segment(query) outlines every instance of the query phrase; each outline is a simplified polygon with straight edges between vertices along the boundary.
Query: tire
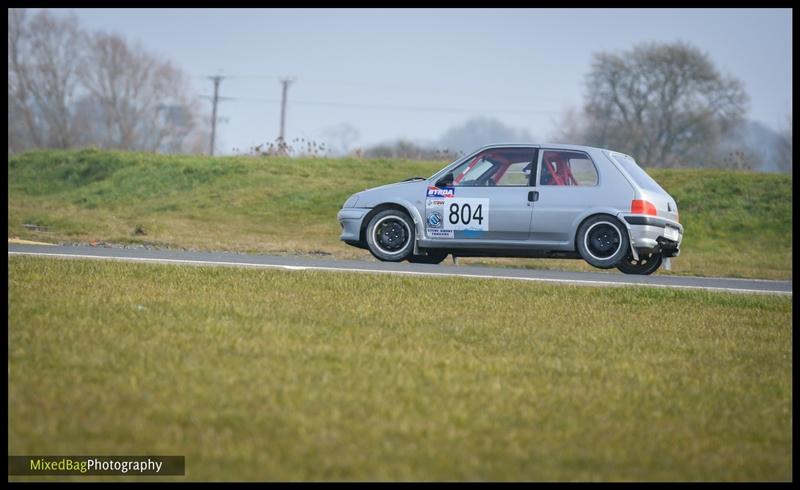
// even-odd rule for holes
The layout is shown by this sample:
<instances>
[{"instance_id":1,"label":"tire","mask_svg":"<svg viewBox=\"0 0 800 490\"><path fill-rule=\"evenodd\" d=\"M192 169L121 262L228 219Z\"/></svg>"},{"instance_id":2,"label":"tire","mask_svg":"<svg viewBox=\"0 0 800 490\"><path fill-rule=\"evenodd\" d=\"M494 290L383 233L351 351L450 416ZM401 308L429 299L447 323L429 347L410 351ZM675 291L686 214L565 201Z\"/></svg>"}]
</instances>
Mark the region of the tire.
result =
<instances>
[{"instance_id":1,"label":"tire","mask_svg":"<svg viewBox=\"0 0 800 490\"><path fill-rule=\"evenodd\" d=\"M609 269L617 266L630 251L627 230L616 218L608 215L595 215L584 221L579 228L576 235L576 246L581 257L592 266L603 269Z\"/></svg>"},{"instance_id":2,"label":"tire","mask_svg":"<svg viewBox=\"0 0 800 490\"><path fill-rule=\"evenodd\" d=\"M387 209L374 215L366 228L366 239L368 247L373 256L382 261L400 262L409 258L412 254L415 235L413 222L405 212L395 209Z\"/></svg>"},{"instance_id":3,"label":"tire","mask_svg":"<svg viewBox=\"0 0 800 490\"><path fill-rule=\"evenodd\" d=\"M651 253L649 254L639 254L640 259L638 262L629 254L617 265L617 269L626 274L650 275L656 271L661 266L663 259L662 253Z\"/></svg>"},{"instance_id":4,"label":"tire","mask_svg":"<svg viewBox=\"0 0 800 490\"><path fill-rule=\"evenodd\" d=\"M409 262L414 263L437 264L441 263L448 255L448 253L444 251L436 250L428 250L427 255L411 255L408 259Z\"/></svg>"}]
</instances>

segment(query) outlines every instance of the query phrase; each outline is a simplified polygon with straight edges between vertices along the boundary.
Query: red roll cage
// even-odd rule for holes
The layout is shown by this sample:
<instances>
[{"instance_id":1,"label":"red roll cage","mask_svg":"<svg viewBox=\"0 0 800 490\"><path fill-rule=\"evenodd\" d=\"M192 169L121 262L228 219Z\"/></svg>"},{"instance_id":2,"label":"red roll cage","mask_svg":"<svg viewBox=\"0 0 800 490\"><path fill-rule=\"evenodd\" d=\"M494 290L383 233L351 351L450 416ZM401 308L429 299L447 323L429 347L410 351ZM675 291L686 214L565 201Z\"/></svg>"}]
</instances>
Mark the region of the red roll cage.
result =
<instances>
[{"instance_id":1,"label":"red roll cage","mask_svg":"<svg viewBox=\"0 0 800 490\"><path fill-rule=\"evenodd\" d=\"M540 182L545 185L572 186L579 185L571 171L570 167L560 152L552 151L545 151L542 160L543 174ZM495 182L499 182L510 166L511 162L500 154L494 153L476 155L466 168L454 179L454 184L460 183L463 179L475 166L480 160L485 158L501 166L492 177Z\"/></svg>"}]
</instances>

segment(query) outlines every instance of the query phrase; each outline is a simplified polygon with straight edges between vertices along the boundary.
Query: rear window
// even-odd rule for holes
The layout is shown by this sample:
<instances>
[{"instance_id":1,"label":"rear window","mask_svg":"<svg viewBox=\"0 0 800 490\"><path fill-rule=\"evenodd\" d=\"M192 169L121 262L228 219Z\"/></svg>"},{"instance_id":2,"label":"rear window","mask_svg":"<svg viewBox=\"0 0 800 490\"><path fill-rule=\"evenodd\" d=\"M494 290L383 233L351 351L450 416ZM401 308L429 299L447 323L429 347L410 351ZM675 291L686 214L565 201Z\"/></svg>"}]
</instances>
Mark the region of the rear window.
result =
<instances>
[{"instance_id":1,"label":"rear window","mask_svg":"<svg viewBox=\"0 0 800 490\"><path fill-rule=\"evenodd\" d=\"M617 153L611 153L611 157L626 170L629 175L633 178L637 185L646 190L657 192L666 193L662 187L640 167L638 165L632 157Z\"/></svg>"}]
</instances>

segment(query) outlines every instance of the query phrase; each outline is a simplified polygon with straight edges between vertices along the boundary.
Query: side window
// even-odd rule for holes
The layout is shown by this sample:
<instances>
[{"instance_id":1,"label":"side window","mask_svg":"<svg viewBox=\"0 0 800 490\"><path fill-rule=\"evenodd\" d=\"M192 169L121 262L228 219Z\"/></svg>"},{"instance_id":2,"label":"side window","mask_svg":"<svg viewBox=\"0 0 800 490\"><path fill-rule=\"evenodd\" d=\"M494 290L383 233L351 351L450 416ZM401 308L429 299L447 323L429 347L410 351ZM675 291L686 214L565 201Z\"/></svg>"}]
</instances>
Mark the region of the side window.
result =
<instances>
[{"instance_id":1,"label":"side window","mask_svg":"<svg viewBox=\"0 0 800 490\"><path fill-rule=\"evenodd\" d=\"M494 148L482 152L453 169L453 186L529 186L530 173L535 167L535 150L531 148Z\"/></svg>"},{"instance_id":2,"label":"side window","mask_svg":"<svg viewBox=\"0 0 800 490\"><path fill-rule=\"evenodd\" d=\"M587 154L581 152L558 150L548 150L543 152L539 185L572 186L594 186L598 184L598 175L595 165Z\"/></svg>"},{"instance_id":3,"label":"side window","mask_svg":"<svg viewBox=\"0 0 800 490\"><path fill-rule=\"evenodd\" d=\"M528 186L530 171L533 165L531 162L522 161L510 164L503 174L498 178L497 183L498 186Z\"/></svg>"}]
</instances>

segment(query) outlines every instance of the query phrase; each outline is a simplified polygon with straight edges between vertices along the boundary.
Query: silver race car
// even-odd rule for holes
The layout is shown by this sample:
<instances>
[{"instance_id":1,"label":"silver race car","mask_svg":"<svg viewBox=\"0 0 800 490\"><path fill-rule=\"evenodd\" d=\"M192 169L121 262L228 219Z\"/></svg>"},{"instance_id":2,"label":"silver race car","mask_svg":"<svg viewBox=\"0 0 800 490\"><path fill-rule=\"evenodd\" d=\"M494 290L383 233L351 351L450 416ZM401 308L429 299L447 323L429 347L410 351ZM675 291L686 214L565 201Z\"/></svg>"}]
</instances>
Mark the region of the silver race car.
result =
<instances>
[{"instance_id":1,"label":"silver race car","mask_svg":"<svg viewBox=\"0 0 800 490\"><path fill-rule=\"evenodd\" d=\"M337 216L342 229L340 239L351 245L367 249L379 260L439 263L449 254L465 257L472 256L554 258L581 258L593 266L604 269L615 268L630 274L651 274L659 268L664 260L678 255L683 235L675 200L629 156L606 149L569 145L500 144L487 146L450 164L429 178L420 177L359 192L347 199Z\"/></svg>"}]
</instances>

